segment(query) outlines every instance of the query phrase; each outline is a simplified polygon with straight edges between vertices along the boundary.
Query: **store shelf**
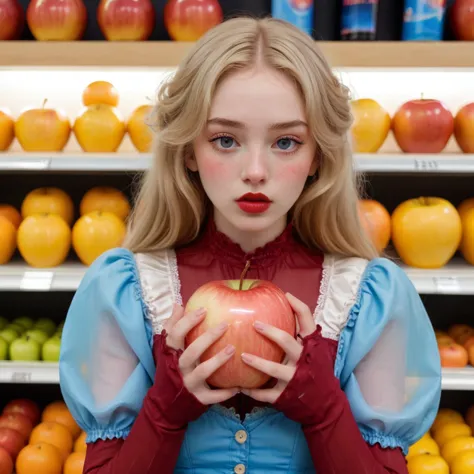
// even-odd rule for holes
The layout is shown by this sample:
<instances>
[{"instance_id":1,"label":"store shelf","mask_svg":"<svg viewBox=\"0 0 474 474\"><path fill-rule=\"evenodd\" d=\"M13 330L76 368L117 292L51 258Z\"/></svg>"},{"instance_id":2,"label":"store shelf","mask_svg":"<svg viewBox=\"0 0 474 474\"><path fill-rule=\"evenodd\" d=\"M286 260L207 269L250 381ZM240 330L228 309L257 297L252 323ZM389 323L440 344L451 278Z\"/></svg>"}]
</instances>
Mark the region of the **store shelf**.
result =
<instances>
[{"instance_id":1,"label":"store shelf","mask_svg":"<svg viewBox=\"0 0 474 474\"><path fill-rule=\"evenodd\" d=\"M50 171L75 172L80 171L89 172L125 172L144 171L151 165L152 154L126 153L104 153L100 154L88 153L65 153L0 153L0 171ZM474 174L474 155L468 154L359 154L355 155L356 168L363 172L386 173L470 173Z\"/></svg>"},{"instance_id":2,"label":"store shelf","mask_svg":"<svg viewBox=\"0 0 474 474\"><path fill-rule=\"evenodd\" d=\"M469 368L458 369L454 369L448 368L443 369L442 384L443 390L458 391L463 390L470 391L474 391L474 367L467 367Z\"/></svg>"},{"instance_id":3,"label":"store shelf","mask_svg":"<svg viewBox=\"0 0 474 474\"><path fill-rule=\"evenodd\" d=\"M87 268L79 263L68 263L56 268L48 269L36 269L19 262L15 262L0 266L0 291L75 291L84 275ZM445 268L434 270L422 270L401 265L417 289L419 293L424 294L467 295L474 295L474 268L461 259L454 259Z\"/></svg>"},{"instance_id":4,"label":"store shelf","mask_svg":"<svg viewBox=\"0 0 474 474\"><path fill-rule=\"evenodd\" d=\"M167 68L177 66L194 44L186 42L158 41L128 42L87 41L66 42L10 41L0 56L0 67L97 67L101 68L112 67L147 67ZM474 68L474 57L471 43L455 41L445 42L317 42L334 67L361 68L384 68L388 67L409 68Z\"/></svg>"},{"instance_id":5,"label":"store shelf","mask_svg":"<svg viewBox=\"0 0 474 474\"><path fill-rule=\"evenodd\" d=\"M34 384L55 384L59 383L59 363L37 362L30 362L26 363L5 361L6 362L0 362L0 383L11 383Z\"/></svg>"}]
</instances>

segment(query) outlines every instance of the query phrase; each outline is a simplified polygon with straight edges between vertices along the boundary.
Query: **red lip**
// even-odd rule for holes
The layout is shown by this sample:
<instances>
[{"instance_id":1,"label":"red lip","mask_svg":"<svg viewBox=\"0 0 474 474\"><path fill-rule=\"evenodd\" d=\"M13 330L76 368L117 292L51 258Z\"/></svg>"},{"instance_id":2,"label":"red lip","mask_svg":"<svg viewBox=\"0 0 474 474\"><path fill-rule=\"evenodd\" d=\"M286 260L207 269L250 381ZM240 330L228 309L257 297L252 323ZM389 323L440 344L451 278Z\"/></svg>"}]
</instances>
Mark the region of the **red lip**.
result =
<instances>
[{"instance_id":1,"label":"red lip","mask_svg":"<svg viewBox=\"0 0 474 474\"><path fill-rule=\"evenodd\" d=\"M246 193L239 198L238 197L237 202L245 201L250 202L271 202L271 200L265 195L261 193Z\"/></svg>"}]
</instances>

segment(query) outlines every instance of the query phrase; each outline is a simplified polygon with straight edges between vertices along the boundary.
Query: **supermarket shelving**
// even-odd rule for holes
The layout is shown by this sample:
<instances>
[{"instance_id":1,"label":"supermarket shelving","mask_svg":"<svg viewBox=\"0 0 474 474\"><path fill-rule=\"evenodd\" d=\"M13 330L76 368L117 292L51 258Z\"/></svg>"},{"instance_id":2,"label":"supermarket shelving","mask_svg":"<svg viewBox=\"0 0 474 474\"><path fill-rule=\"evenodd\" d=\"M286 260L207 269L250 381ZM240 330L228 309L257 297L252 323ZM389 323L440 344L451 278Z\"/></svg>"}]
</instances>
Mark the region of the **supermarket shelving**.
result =
<instances>
[{"instance_id":1,"label":"supermarket shelving","mask_svg":"<svg viewBox=\"0 0 474 474\"><path fill-rule=\"evenodd\" d=\"M138 172L146 170L151 165L152 155L145 153L71 153L67 152L51 153L7 153L0 153L0 171L7 171L74 172L78 171L93 172ZM449 153L433 154L402 154L391 153L387 154L355 154L356 170L363 172L386 173L453 173L474 174L474 154Z\"/></svg>"},{"instance_id":2,"label":"supermarket shelving","mask_svg":"<svg viewBox=\"0 0 474 474\"><path fill-rule=\"evenodd\" d=\"M87 267L77 262L67 263L55 268L45 269L35 269L20 261L0 266L0 291L75 291L84 275ZM474 267L469 265L461 259L454 259L442 269L426 270L412 268L401 265L415 286L418 292L422 294L467 295L474 295Z\"/></svg>"},{"instance_id":3,"label":"supermarket shelving","mask_svg":"<svg viewBox=\"0 0 474 474\"><path fill-rule=\"evenodd\" d=\"M65 42L10 41L0 57L0 67L87 67L112 68L117 67L168 68L177 66L194 44L190 42L159 41L129 42L86 41ZM471 42L445 42L317 42L333 67L356 68L364 67L377 68L395 67L402 68L474 68L474 59Z\"/></svg>"}]
</instances>

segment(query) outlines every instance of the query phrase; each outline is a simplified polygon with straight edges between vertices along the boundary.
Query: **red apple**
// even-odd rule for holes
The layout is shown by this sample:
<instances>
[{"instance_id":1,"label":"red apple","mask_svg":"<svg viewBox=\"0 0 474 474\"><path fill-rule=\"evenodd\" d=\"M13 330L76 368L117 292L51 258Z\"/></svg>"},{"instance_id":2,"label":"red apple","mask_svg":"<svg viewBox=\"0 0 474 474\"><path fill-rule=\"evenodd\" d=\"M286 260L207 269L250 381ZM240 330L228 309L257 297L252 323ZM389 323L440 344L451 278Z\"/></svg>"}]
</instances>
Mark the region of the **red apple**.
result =
<instances>
[{"instance_id":1,"label":"red apple","mask_svg":"<svg viewBox=\"0 0 474 474\"><path fill-rule=\"evenodd\" d=\"M0 430L0 447L3 447L9 454L14 461L23 447L27 444L22 434L15 430L10 428L5 428L1 427Z\"/></svg>"},{"instance_id":2,"label":"red apple","mask_svg":"<svg viewBox=\"0 0 474 474\"><path fill-rule=\"evenodd\" d=\"M455 117L454 126L454 136L459 146L464 153L474 153L474 102L473 102L466 105L459 110Z\"/></svg>"},{"instance_id":3,"label":"red apple","mask_svg":"<svg viewBox=\"0 0 474 474\"><path fill-rule=\"evenodd\" d=\"M223 13L220 5L217 0L168 0L164 10L164 18L165 26L169 35L173 40L180 41L196 41L210 29L223 21Z\"/></svg>"},{"instance_id":4,"label":"red apple","mask_svg":"<svg viewBox=\"0 0 474 474\"><path fill-rule=\"evenodd\" d=\"M152 32L155 25L155 10L150 0L101 0L98 7L97 14L97 19L101 30L105 38L110 41L143 41L148 39Z\"/></svg>"},{"instance_id":5,"label":"red apple","mask_svg":"<svg viewBox=\"0 0 474 474\"><path fill-rule=\"evenodd\" d=\"M27 10L27 21L33 35L37 40L44 41L72 41L81 39L84 33L87 21L87 10L82 0L32 0L29 4Z\"/></svg>"},{"instance_id":6,"label":"red apple","mask_svg":"<svg viewBox=\"0 0 474 474\"><path fill-rule=\"evenodd\" d=\"M454 32L458 40L467 41L474 41L474 0L456 0L453 5L450 12L451 20Z\"/></svg>"},{"instance_id":7,"label":"red apple","mask_svg":"<svg viewBox=\"0 0 474 474\"><path fill-rule=\"evenodd\" d=\"M1 447L0 448L0 474L12 474L14 466L13 461L8 451Z\"/></svg>"},{"instance_id":8,"label":"red apple","mask_svg":"<svg viewBox=\"0 0 474 474\"><path fill-rule=\"evenodd\" d=\"M32 422L34 426L40 421L41 415L40 409L36 403L28 399L17 399L13 400L6 405L3 411L3 414L16 413L22 414L28 417Z\"/></svg>"},{"instance_id":9,"label":"red apple","mask_svg":"<svg viewBox=\"0 0 474 474\"><path fill-rule=\"evenodd\" d=\"M396 140L403 152L410 153L440 153L445 147L453 132L454 126L454 119L451 113L444 104L437 100L427 99L421 99L407 102L401 106L392 118L392 129Z\"/></svg>"},{"instance_id":10,"label":"red apple","mask_svg":"<svg viewBox=\"0 0 474 474\"><path fill-rule=\"evenodd\" d=\"M0 40L14 40L19 39L23 31L25 15L23 9L17 0L0 0Z\"/></svg>"},{"instance_id":11,"label":"red apple","mask_svg":"<svg viewBox=\"0 0 474 474\"><path fill-rule=\"evenodd\" d=\"M254 321L259 320L284 330L295 337L296 325L295 315L283 291L272 282L260 280L245 280L227 280L210 282L198 288L189 300L186 306L186 311L191 311L202 307L207 309L206 318L188 333L186 340L187 346L206 331L224 321L228 321L229 327L223 336L202 355L201 362L208 360L223 349L229 344L235 345L236 350L231 359L220 368L207 380L211 386L222 388L234 387L253 388L262 386L269 380L269 376L247 365L240 359L243 352L250 353L275 362L281 362L285 355L283 350L276 344L257 332L253 326Z\"/></svg>"},{"instance_id":12,"label":"red apple","mask_svg":"<svg viewBox=\"0 0 474 474\"><path fill-rule=\"evenodd\" d=\"M33 429L33 423L30 418L25 415L18 413L8 413L0 416L0 428L10 428L15 430L19 432L24 438L27 442Z\"/></svg>"}]
</instances>

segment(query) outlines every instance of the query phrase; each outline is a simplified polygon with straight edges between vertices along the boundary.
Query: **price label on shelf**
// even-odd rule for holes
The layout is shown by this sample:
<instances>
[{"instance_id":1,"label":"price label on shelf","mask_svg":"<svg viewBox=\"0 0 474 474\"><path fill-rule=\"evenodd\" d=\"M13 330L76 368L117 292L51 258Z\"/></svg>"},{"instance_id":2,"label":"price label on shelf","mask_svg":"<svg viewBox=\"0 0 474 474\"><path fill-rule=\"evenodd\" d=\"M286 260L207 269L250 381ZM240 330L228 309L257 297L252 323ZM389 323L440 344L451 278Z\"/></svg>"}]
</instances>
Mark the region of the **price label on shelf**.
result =
<instances>
[{"instance_id":1,"label":"price label on shelf","mask_svg":"<svg viewBox=\"0 0 474 474\"><path fill-rule=\"evenodd\" d=\"M54 272L48 271L25 271L23 275L22 279L20 283L20 290L29 291L50 291L54 275Z\"/></svg>"},{"instance_id":2,"label":"price label on shelf","mask_svg":"<svg viewBox=\"0 0 474 474\"><path fill-rule=\"evenodd\" d=\"M13 371L12 374L11 378L11 382L16 383L31 383L32 379L32 373L28 371Z\"/></svg>"},{"instance_id":3,"label":"price label on shelf","mask_svg":"<svg viewBox=\"0 0 474 474\"><path fill-rule=\"evenodd\" d=\"M417 171L435 171L439 170L439 164L438 160L429 159L414 159L414 169Z\"/></svg>"},{"instance_id":4,"label":"price label on shelf","mask_svg":"<svg viewBox=\"0 0 474 474\"><path fill-rule=\"evenodd\" d=\"M440 294L456 294L460 293L460 285L459 280L455 277L435 277L434 280L436 292Z\"/></svg>"}]
</instances>

